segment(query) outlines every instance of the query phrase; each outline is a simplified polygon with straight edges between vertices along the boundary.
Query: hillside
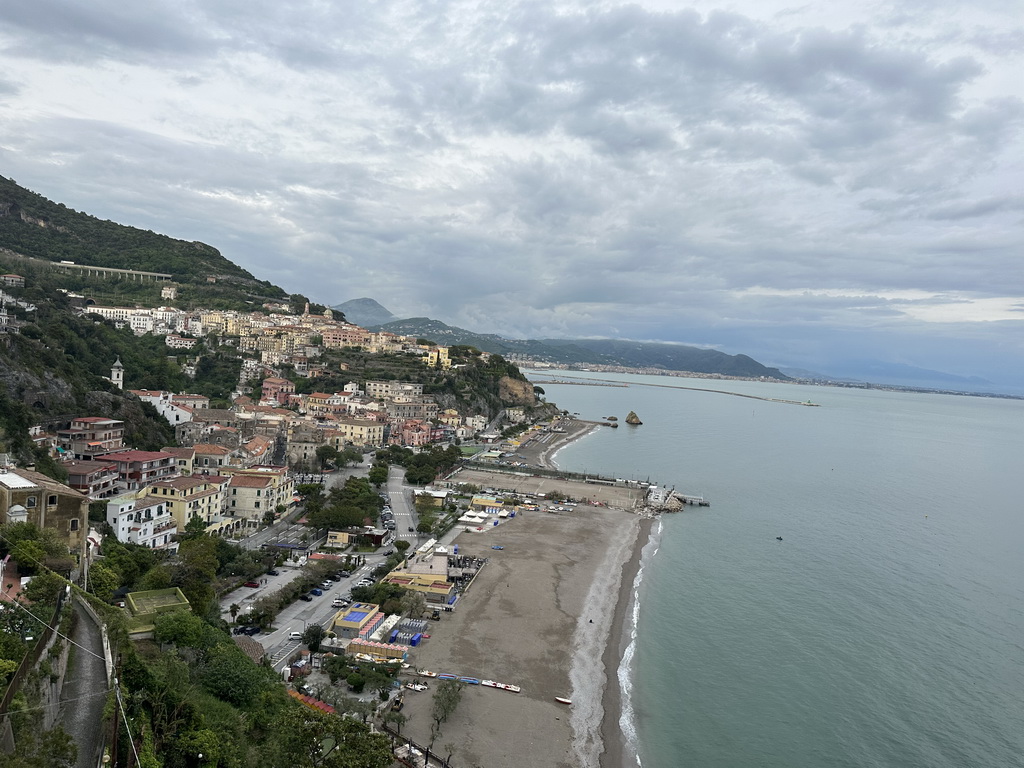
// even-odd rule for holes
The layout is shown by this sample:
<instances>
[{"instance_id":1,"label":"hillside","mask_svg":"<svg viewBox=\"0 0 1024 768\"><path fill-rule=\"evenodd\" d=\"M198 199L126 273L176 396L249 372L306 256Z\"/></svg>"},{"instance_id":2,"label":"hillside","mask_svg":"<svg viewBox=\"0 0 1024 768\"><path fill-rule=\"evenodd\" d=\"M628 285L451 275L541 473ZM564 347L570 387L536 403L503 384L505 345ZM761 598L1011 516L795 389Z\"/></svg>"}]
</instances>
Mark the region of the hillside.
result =
<instances>
[{"instance_id":1,"label":"hillside","mask_svg":"<svg viewBox=\"0 0 1024 768\"><path fill-rule=\"evenodd\" d=\"M398 318L374 299L364 297L347 301L341 304L332 306L331 309L342 312L348 321L363 327L377 326L397 320Z\"/></svg>"},{"instance_id":2,"label":"hillside","mask_svg":"<svg viewBox=\"0 0 1024 768\"><path fill-rule=\"evenodd\" d=\"M100 219L71 209L24 188L11 179L0 176L0 259L21 275L27 265L43 266L64 261L83 265L166 273L172 275L172 280L184 286L182 299L189 301L244 306L255 299L284 297L286 292L268 282L255 279L250 273L223 257L217 249L200 242L190 242ZM118 297L118 290L129 292L127 297L143 303L158 303L159 288L157 283L135 283L131 286L119 285L122 280L90 279L72 273L63 282L71 290L85 291L102 299Z\"/></svg>"},{"instance_id":3,"label":"hillside","mask_svg":"<svg viewBox=\"0 0 1024 768\"><path fill-rule=\"evenodd\" d=\"M589 364L644 368L746 377L789 378L776 369L767 367L745 355L730 355L719 351L677 344L604 339L537 339L523 340L509 339L493 334L479 334L427 318L412 318L384 324L381 329L396 333L419 336L440 344L473 346L483 351L504 355L521 355L535 360L557 364Z\"/></svg>"}]
</instances>

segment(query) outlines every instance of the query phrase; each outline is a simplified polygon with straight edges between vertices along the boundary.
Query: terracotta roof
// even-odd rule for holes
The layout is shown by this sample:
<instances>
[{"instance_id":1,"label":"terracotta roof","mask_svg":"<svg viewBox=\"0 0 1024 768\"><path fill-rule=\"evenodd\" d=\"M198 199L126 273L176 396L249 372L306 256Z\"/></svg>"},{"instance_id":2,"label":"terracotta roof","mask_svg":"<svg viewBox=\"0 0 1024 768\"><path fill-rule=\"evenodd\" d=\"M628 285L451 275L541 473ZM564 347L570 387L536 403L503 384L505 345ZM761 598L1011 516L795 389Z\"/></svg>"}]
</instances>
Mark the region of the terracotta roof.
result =
<instances>
[{"instance_id":1,"label":"terracotta roof","mask_svg":"<svg viewBox=\"0 0 1024 768\"><path fill-rule=\"evenodd\" d=\"M227 455L231 453L230 449L223 446L211 444L197 444L193 447L197 455Z\"/></svg>"},{"instance_id":2,"label":"terracotta roof","mask_svg":"<svg viewBox=\"0 0 1024 768\"><path fill-rule=\"evenodd\" d=\"M263 488L271 484L271 478L267 477L262 477L247 475L234 475L229 482L230 487L253 488Z\"/></svg>"},{"instance_id":3,"label":"terracotta roof","mask_svg":"<svg viewBox=\"0 0 1024 768\"><path fill-rule=\"evenodd\" d=\"M195 451L193 447L164 447L161 451L170 454L178 458L191 458L195 456Z\"/></svg>"},{"instance_id":4,"label":"terracotta roof","mask_svg":"<svg viewBox=\"0 0 1024 768\"><path fill-rule=\"evenodd\" d=\"M141 451L137 450L131 450L94 457L95 460L123 463L134 462L143 462L156 461L169 458L175 458L172 454L164 452Z\"/></svg>"}]
</instances>

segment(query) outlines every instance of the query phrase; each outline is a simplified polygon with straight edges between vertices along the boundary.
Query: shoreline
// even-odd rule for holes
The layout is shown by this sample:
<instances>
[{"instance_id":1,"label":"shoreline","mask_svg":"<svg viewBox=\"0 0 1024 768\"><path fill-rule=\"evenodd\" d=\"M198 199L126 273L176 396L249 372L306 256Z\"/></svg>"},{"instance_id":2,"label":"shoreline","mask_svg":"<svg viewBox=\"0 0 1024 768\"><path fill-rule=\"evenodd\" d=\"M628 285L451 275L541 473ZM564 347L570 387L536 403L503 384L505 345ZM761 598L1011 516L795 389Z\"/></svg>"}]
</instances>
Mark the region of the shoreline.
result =
<instances>
[{"instance_id":1,"label":"shoreline","mask_svg":"<svg viewBox=\"0 0 1024 768\"><path fill-rule=\"evenodd\" d=\"M632 612L636 596L634 592L645 548L652 539L656 518L639 517L634 539L630 545L631 551L622 564L618 576L618 588L615 601L602 618L608 627L598 665L603 673L599 723L584 723L585 717L573 718L573 747L579 759L584 760L587 748L594 740L595 734L600 743L596 765L602 768L639 768L638 756L632 753L630 744L621 727L623 712L623 691L619 676L619 669L632 638ZM548 469L558 469L555 459L559 451L603 426L597 422L575 419L571 427L537 455L537 464ZM578 656L585 651L575 647L572 664L574 672L578 671ZM584 618L589 619L585 611L579 618L575 636L585 627ZM597 734L589 733L595 725Z\"/></svg>"},{"instance_id":2,"label":"shoreline","mask_svg":"<svg viewBox=\"0 0 1024 768\"><path fill-rule=\"evenodd\" d=\"M537 465L546 469L557 470L558 466L555 462L555 457L561 450L594 431L601 424L597 422L575 419L565 433L553 433L557 436L538 450L536 457Z\"/></svg>"},{"instance_id":3,"label":"shoreline","mask_svg":"<svg viewBox=\"0 0 1024 768\"><path fill-rule=\"evenodd\" d=\"M656 518L641 517L639 523L638 534L632 546L632 554L625 564L620 576L620 585L611 621L610 634L602 656L606 679L602 701L603 714L600 729L603 746L599 762L600 768L632 768L640 765L637 756L630 751L628 740L623 733L621 723L623 712L623 692L619 677L620 665L631 640L632 610L636 598L634 591L637 576L640 571L644 549L651 540Z\"/></svg>"}]
</instances>

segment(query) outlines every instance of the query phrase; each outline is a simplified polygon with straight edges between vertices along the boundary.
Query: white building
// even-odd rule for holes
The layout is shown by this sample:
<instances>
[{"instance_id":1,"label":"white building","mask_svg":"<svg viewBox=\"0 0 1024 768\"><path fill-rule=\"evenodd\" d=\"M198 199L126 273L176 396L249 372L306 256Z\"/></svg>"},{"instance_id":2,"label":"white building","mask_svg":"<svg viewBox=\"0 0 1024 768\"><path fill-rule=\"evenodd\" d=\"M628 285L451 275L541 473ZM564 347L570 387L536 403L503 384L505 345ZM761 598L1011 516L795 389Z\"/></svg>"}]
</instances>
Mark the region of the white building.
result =
<instances>
[{"instance_id":1,"label":"white building","mask_svg":"<svg viewBox=\"0 0 1024 768\"><path fill-rule=\"evenodd\" d=\"M170 392L143 390L132 390L132 393L138 396L140 400L152 404L157 410L160 415L173 425L190 422L193 416L192 408L173 402L175 395Z\"/></svg>"},{"instance_id":2,"label":"white building","mask_svg":"<svg viewBox=\"0 0 1024 768\"><path fill-rule=\"evenodd\" d=\"M177 544L173 538L178 531L177 524L166 502L152 497L135 498L135 493L128 493L110 500L107 505L107 521L115 533L118 540L125 543L132 543L152 549L177 550Z\"/></svg>"}]
</instances>

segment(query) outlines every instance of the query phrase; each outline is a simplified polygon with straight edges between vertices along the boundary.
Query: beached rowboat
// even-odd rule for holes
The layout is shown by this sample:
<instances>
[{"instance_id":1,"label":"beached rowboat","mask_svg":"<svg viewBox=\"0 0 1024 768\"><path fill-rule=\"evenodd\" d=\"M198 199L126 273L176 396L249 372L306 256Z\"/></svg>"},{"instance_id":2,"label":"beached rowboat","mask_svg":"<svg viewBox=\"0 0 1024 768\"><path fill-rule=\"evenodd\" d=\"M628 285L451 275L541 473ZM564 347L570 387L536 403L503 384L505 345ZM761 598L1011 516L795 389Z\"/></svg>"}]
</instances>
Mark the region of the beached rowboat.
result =
<instances>
[{"instance_id":1,"label":"beached rowboat","mask_svg":"<svg viewBox=\"0 0 1024 768\"><path fill-rule=\"evenodd\" d=\"M571 705L572 701L568 698L562 697L555 697L555 701L556 701L563 704L570 705Z\"/></svg>"},{"instance_id":2,"label":"beached rowboat","mask_svg":"<svg viewBox=\"0 0 1024 768\"><path fill-rule=\"evenodd\" d=\"M453 674L449 673L443 673L436 675L437 679L442 680L456 680L457 676Z\"/></svg>"},{"instance_id":3,"label":"beached rowboat","mask_svg":"<svg viewBox=\"0 0 1024 768\"><path fill-rule=\"evenodd\" d=\"M420 670L418 673L419 675L424 677L435 678L437 677L437 673L427 670Z\"/></svg>"}]
</instances>

